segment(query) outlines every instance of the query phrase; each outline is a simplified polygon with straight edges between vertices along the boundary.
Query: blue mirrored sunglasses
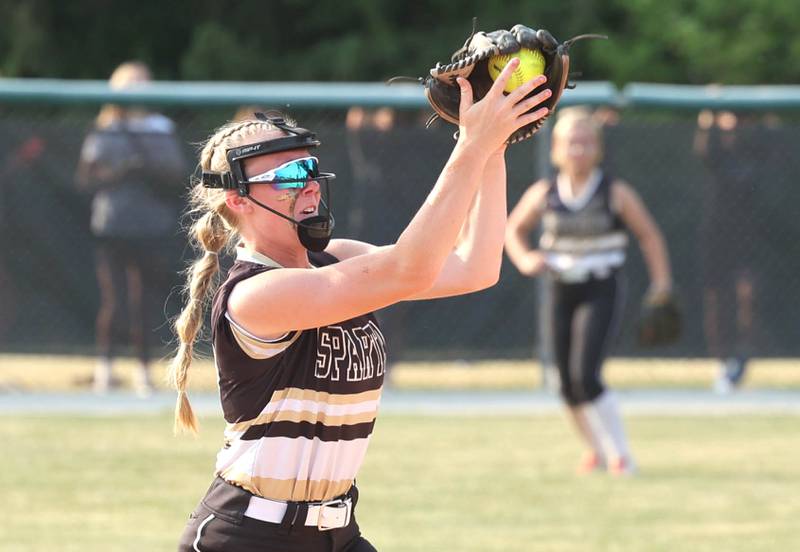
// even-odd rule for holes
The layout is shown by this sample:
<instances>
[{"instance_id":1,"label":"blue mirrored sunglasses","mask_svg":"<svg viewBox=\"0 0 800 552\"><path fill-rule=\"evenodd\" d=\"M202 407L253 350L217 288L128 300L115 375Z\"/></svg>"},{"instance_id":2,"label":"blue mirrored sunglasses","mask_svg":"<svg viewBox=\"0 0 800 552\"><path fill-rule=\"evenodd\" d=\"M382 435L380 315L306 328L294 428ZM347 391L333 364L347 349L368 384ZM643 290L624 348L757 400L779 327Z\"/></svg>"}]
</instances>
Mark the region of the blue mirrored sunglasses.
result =
<instances>
[{"instance_id":1,"label":"blue mirrored sunglasses","mask_svg":"<svg viewBox=\"0 0 800 552\"><path fill-rule=\"evenodd\" d=\"M306 158L295 159L263 173L254 176L246 181L250 184L268 183L276 190L299 189L304 188L307 183L320 177L318 165L318 159L315 157L304 157Z\"/></svg>"}]
</instances>

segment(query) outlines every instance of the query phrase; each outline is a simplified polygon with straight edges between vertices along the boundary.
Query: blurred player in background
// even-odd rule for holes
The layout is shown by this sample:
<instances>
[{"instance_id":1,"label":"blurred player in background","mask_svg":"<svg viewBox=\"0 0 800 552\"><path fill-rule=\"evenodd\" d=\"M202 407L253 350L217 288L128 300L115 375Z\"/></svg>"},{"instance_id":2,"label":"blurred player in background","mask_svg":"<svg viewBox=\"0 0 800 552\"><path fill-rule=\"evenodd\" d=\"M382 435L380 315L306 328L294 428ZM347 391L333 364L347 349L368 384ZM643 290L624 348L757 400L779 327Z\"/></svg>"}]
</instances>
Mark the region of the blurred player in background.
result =
<instances>
[{"instance_id":1,"label":"blurred player in background","mask_svg":"<svg viewBox=\"0 0 800 552\"><path fill-rule=\"evenodd\" d=\"M175 324L181 345L170 372L177 391L176 427L194 429L197 425L185 392L194 343L203 322L205 299L214 291L220 252L234 242L237 260L214 295L211 319L213 345L226 428L224 445L217 457L216 478L187 525L180 544L181 551L369 551L375 549L361 536L353 511L359 494L353 483L363 460L377 413L386 362L385 341L372 311L404 300L429 299L462 294L492 286L499 277L506 217L504 142L513 131L542 117L546 109L524 114L550 95L549 91L520 102L544 78L534 80L505 97L501 92L516 63L511 63L485 98L473 105L471 86L462 78L460 137L430 195L394 244L380 247L356 240L330 240L333 223L326 196L331 174L322 172L311 150L320 144L312 133L266 115L224 126L207 142L201 154L202 179L191 190L196 219L191 232L203 255L191 268L188 303Z\"/></svg>"},{"instance_id":2,"label":"blurred player in background","mask_svg":"<svg viewBox=\"0 0 800 552\"><path fill-rule=\"evenodd\" d=\"M555 178L537 181L526 191L510 215L506 236L506 251L518 270L527 277L545 273L552 293L548 306L553 327L551 348L554 352L560 379L560 390L572 421L588 449L578 469L582 472L606 469L615 474L632 474L636 469L626 437L617 401L602 379L601 370L610 345L617 332L624 298L623 265L626 257L627 229L637 238L647 264L651 282L650 296L668 295L672 285L667 249L660 231L639 196L628 184L604 173L600 166L603 154L600 128L590 112L579 108L562 109L552 134L551 157L557 172ZM543 231L538 248L529 244L529 235L541 222Z\"/></svg>"},{"instance_id":3,"label":"blurred player in background","mask_svg":"<svg viewBox=\"0 0 800 552\"><path fill-rule=\"evenodd\" d=\"M721 361L713 388L718 393L728 393L742 383L754 344L755 282L755 250L758 237L758 230L753 212L757 182L763 177L765 156L762 148L769 147L768 142L753 134L757 132L757 122L753 117L747 118L729 111L702 110L699 114L694 150L703 160L708 170L703 189L703 215L700 240L701 264L703 269L704 319L704 331L709 353Z\"/></svg>"},{"instance_id":4,"label":"blurred player in background","mask_svg":"<svg viewBox=\"0 0 800 552\"><path fill-rule=\"evenodd\" d=\"M112 385L112 361L115 353L116 335L126 321L138 364L134 377L134 389L144 397L153 390L149 372L150 351L149 334L154 330L153 313L162 301L153 294L167 279L169 262L161 253L164 241L176 234L180 195L187 169L180 144L176 138L172 121L162 115L139 108L108 104L102 108L95 121L94 127L84 141L77 173L78 189L93 194L90 227L96 241L96 271L100 294L100 305L96 321L96 342L98 357L93 380L94 391L106 393ZM108 86L113 90L121 90L143 85L151 80L149 68L141 62L125 62L112 73Z\"/></svg>"}]
</instances>

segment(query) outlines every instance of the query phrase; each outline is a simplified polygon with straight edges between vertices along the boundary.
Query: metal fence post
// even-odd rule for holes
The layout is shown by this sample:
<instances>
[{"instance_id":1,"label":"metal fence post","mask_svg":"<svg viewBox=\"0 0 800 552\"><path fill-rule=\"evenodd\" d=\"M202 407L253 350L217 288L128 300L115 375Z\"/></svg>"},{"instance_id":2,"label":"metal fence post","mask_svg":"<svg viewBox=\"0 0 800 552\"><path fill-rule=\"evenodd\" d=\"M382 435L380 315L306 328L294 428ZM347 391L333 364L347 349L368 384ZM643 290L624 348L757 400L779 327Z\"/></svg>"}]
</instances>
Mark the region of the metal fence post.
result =
<instances>
[{"instance_id":1,"label":"metal fence post","mask_svg":"<svg viewBox=\"0 0 800 552\"><path fill-rule=\"evenodd\" d=\"M537 334L534 355L538 354L541 370L541 376L542 388L548 391L555 392L558 386L557 370L554 359L554 352L551 347L552 339L552 324L549 305L552 299L546 276L539 276L536 283L537 297ZM548 120L539 132L534 143L535 153L534 155L537 179L550 177L550 147L552 128L551 119Z\"/></svg>"}]
</instances>

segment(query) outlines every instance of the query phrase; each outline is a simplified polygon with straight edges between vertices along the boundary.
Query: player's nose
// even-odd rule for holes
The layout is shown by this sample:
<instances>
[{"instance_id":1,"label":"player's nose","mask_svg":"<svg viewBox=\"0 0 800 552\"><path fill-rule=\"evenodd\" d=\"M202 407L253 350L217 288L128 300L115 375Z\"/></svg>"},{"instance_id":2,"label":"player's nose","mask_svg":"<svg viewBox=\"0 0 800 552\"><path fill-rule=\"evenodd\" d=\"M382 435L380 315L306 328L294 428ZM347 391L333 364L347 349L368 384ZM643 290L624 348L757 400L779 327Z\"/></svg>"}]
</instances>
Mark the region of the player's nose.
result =
<instances>
[{"instance_id":1,"label":"player's nose","mask_svg":"<svg viewBox=\"0 0 800 552\"><path fill-rule=\"evenodd\" d=\"M311 180L306 183L301 192L304 195L320 195L320 186L319 182L315 180Z\"/></svg>"}]
</instances>

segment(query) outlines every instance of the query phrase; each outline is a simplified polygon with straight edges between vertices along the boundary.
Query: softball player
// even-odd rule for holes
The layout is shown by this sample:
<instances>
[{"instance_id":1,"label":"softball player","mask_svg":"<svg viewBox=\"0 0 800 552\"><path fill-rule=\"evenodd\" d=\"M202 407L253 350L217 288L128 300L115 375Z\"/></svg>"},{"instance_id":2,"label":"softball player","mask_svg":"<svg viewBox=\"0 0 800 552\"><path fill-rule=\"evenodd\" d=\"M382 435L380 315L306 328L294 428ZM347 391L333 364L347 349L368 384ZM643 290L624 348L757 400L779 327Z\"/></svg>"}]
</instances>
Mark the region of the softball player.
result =
<instances>
[{"instance_id":1,"label":"softball player","mask_svg":"<svg viewBox=\"0 0 800 552\"><path fill-rule=\"evenodd\" d=\"M367 551L375 549L361 536L353 511L359 496L353 483L364 457L377 412L386 361L384 339L372 312L402 300L427 299L466 293L493 285L499 277L506 216L504 142L511 132L542 117L547 110L524 114L549 96L549 92L519 101L544 79L539 79L504 97L502 90L511 72L507 69L487 97L473 104L469 83L461 83L461 133L451 156L429 196L395 244L379 247L353 240L329 240L335 222L328 206L328 183L335 175L321 172L312 151L320 143L313 134L282 119L263 116L223 127L209 140L201 154L202 179L192 188L193 204L198 216L192 233L203 254L190 271L189 300L176 325L181 344L171 371L178 394L176 426L195 430L197 424L186 396L186 379L195 339L202 323L204 299L211 294L213 280L219 268L218 255L227 244L237 240L235 264L213 297L211 325L222 406L227 425L216 465L216 478L192 515L180 541L180 551Z\"/></svg>"},{"instance_id":2,"label":"softball player","mask_svg":"<svg viewBox=\"0 0 800 552\"><path fill-rule=\"evenodd\" d=\"M713 389L720 394L729 393L741 384L746 373L748 360L753 353L757 311L756 242L752 237L758 234L758 219L753 215L757 186L762 179L764 167L769 165L770 141L759 135L757 121L726 111L715 113L704 109L698 116L698 126L695 136L694 150L701 158L709 171L703 187L703 218L700 225L699 242L702 250L704 330L709 353L721 360Z\"/></svg>"},{"instance_id":3,"label":"softball player","mask_svg":"<svg viewBox=\"0 0 800 552\"><path fill-rule=\"evenodd\" d=\"M637 237L649 269L652 295L668 293L672 285L668 256L662 235L640 198L628 184L604 174L599 165L602 155L600 131L588 112L574 108L563 110L553 130L551 151L552 161L558 172L554 179L535 182L525 193L510 215L506 237L506 252L521 273L530 277L545 271L552 294L550 318L553 324L552 345L559 373L561 394L576 428L588 448L579 468L582 473L606 468L613 474L631 474L635 468L615 398L602 381L601 370L609 344L615 335L624 297L624 285L621 269L625 261L628 229ZM542 233L538 249L530 246L528 236L541 221Z\"/></svg>"},{"instance_id":4,"label":"softball player","mask_svg":"<svg viewBox=\"0 0 800 552\"><path fill-rule=\"evenodd\" d=\"M117 348L114 337L117 327L127 327L139 363L134 374L134 389L142 397L152 394L149 367L152 347L147 337L153 332L152 315L158 311L154 291L161 287L170 271L166 255L160 253L162 244L175 234L178 210L178 187L188 171L180 143L175 135L173 122L163 115L138 108L107 104L101 110L83 144L77 172L79 190L92 194L91 229L95 241L96 271L101 303L96 316L96 343L98 356L93 378L94 391L105 395L113 385L112 364ZM151 81L150 69L142 62L125 62L115 69L109 81L110 89L123 90Z\"/></svg>"}]
</instances>

